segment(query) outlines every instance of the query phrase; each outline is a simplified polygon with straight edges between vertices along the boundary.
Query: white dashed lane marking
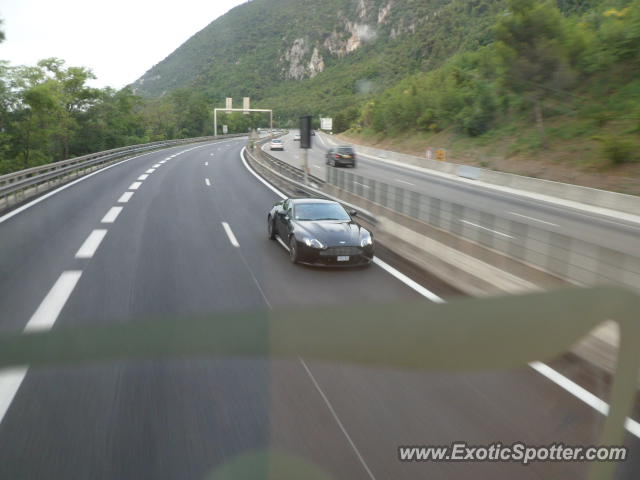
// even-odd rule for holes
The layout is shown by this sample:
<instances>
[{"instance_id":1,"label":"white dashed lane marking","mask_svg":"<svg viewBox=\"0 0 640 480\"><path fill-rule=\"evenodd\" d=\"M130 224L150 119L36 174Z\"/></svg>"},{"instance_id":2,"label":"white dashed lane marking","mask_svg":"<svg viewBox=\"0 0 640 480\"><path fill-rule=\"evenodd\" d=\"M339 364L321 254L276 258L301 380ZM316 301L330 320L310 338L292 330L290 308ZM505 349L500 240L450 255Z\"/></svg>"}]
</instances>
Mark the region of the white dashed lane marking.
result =
<instances>
[{"instance_id":1,"label":"white dashed lane marking","mask_svg":"<svg viewBox=\"0 0 640 480\"><path fill-rule=\"evenodd\" d=\"M240 246L228 223L226 222L222 222L223 227L232 245L237 248Z\"/></svg>"},{"instance_id":2,"label":"white dashed lane marking","mask_svg":"<svg viewBox=\"0 0 640 480\"><path fill-rule=\"evenodd\" d=\"M134 192L126 192L119 198L118 203L127 203L131 198L134 194Z\"/></svg>"},{"instance_id":3,"label":"white dashed lane marking","mask_svg":"<svg viewBox=\"0 0 640 480\"><path fill-rule=\"evenodd\" d=\"M102 223L114 223L118 216L120 214L124 207L116 206L111 208L103 218L101 222Z\"/></svg>"},{"instance_id":4,"label":"white dashed lane marking","mask_svg":"<svg viewBox=\"0 0 640 480\"><path fill-rule=\"evenodd\" d=\"M107 233L107 229L94 229L90 234L80 248L76 254L74 258L81 259L88 259L92 258L95 253L103 240Z\"/></svg>"}]
</instances>

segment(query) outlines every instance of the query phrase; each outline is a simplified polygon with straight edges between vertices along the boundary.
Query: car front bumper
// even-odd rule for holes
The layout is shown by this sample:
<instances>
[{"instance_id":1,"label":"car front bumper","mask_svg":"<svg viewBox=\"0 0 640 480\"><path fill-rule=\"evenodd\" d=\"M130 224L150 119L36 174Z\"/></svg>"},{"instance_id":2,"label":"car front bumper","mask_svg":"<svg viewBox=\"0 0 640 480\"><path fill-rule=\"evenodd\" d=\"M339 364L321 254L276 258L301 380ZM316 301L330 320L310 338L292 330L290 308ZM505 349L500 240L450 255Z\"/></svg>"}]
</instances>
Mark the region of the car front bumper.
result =
<instances>
[{"instance_id":1,"label":"car front bumper","mask_svg":"<svg viewBox=\"0 0 640 480\"><path fill-rule=\"evenodd\" d=\"M339 159L333 158L333 163L337 166L354 166L355 164L355 158L345 158Z\"/></svg>"},{"instance_id":2,"label":"car front bumper","mask_svg":"<svg viewBox=\"0 0 640 480\"><path fill-rule=\"evenodd\" d=\"M366 247L354 246L345 246L331 247L327 249L318 249L310 247L303 243L298 242L298 261L303 264L315 266L343 267L368 265L372 262L374 254L374 249L372 245ZM338 261L339 256L343 257L348 255L349 261Z\"/></svg>"}]
</instances>

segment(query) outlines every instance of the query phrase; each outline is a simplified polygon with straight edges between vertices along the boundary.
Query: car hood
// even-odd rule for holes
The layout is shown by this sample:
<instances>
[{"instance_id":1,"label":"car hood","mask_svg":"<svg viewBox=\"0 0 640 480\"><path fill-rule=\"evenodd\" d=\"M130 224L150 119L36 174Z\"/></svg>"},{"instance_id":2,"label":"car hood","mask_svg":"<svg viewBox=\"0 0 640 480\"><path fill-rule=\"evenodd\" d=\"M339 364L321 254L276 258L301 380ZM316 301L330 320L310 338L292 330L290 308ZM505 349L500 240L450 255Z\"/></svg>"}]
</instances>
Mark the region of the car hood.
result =
<instances>
[{"instance_id":1,"label":"car hood","mask_svg":"<svg viewBox=\"0 0 640 480\"><path fill-rule=\"evenodd\" d=\"M315 238L327 246L349 246L360 245L360 240L361 232L366 232L366 230L355 222L337 221L304 221L300 222L296 222L296 232L311 238Z\"/></svg>"}]
</instances>

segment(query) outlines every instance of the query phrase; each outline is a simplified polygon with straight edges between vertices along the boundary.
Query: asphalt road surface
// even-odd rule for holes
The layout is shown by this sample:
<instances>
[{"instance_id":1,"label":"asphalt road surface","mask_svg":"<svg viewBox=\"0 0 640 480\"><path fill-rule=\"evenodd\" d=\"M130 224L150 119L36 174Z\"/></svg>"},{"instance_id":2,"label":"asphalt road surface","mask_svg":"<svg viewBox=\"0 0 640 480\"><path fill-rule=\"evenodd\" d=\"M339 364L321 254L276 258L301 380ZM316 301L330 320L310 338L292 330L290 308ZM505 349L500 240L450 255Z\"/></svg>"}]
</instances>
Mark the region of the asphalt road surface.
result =
<instances>
[{"instance_id":1,"label":"asphalt road surface","mask_svg":"<svg viewBox=\"0 0 640 480\"><path fill-rule=\"evenodd\" d=\"M468 207L506 219L575 238L632 255L640 256L640 244L637 240L640 233L640 224L623 219L582 211L566 206L538 201L466 182L462 182L385 163L359 152L356 145L357 168L347 170L367 178L383 182ZM322 179L326 179L327 167L325 160L326 151L335 143L340 144L339 140L327 135L312 136L313 148L309 150L309 167L312 174ZM296 131L291 131L282 138L285 145L285 151L270 151L268 143L263 147L265 151L286 162L301 168L303 160L299 142L292 139ZM480 226L476 228L495 228L491 225Z\"/></svg>"},{"instance_id":2,"label":"asphalt road surface","mask_svg":"<svg viewBox=\"0 0 640 480\"><path fill-rule=\"evenodd\" d=\"M577 463L541 463L525 467L515 464L481 463L410 463L398 461L398 445L444 445L461 439L471 444L502 442L589 444L596 442L604 417L529 367L518 371L471 374L417 373L297 360L196 358L184 360L122 362L90 366L20 370L0 373L0 479L203 479L246 455L272 448L322 472L330 479L517 479L584 478L588 465ZM240 161L243 138L194 146L183 146L142 155L77 182L11 217L0 217L0 327L1 331L139 321L283 307L373 304L394 301L429 301L378 266L354 270L313 269L290 264L285 249L267 239L265 217L278 196L255 179ZM640 444L635 436L627 436L631 454L619 478L638 478ZM436 282L423 286L446 297L448 288Z\"/></svg>"}]
</instances>

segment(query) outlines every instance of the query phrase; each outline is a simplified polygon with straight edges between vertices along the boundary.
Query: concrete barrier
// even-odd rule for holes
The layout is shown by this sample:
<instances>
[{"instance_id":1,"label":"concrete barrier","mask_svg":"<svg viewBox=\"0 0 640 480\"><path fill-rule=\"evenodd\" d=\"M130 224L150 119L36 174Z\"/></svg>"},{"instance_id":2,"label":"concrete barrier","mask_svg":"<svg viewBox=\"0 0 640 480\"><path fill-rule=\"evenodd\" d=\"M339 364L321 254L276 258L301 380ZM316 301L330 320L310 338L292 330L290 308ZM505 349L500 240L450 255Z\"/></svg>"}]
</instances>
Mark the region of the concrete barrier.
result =
<instances>
[{"instance_id":1,"label":"concrete barrier","mask_svg":"<svg viewBox=\"0 0 640 480\"><path fill-rule=\"evenodd\" d=\"M484 184L510 188L521 191L529 192L597 207L636 215L640 215L640 196L636 196L536 178L501 172L448 162L444 162L406 154L356 144L357 152L373 159L399 162L417 167L463 178L475 180ZM336 143L334 139L329 138L329 142Z\"/></svg>"},{"instance_id":2,"label":"concrete barrier","mask_svg":"<svg viewBox=\"0 0 640 480\"><path fill-rule=\"evenodd\" d=\"M440 201L431 202L427 208L420 208L420 196L410 196L406 202L405 190L391 191L388 185L332 169L322 190L331 197L363 210L378 221L371 225L377 242L408 262L438 277L467 294L474 296L489 296L509 293L513 294L559 287L576 281L582 275L583 284L592 284L604 275L603 268L608 269L608 275L621 279L614 265L621 259L614 259L611 252L603 252L586 242L569 244L568 239L560 235L551 235L542 229L517 231L517 221L510 227L496 217L494 227L526 239L526 245L508 239L484 234L475 229L454 223L453 219L461 217L455 205ZM619 340L616 323L606 322L572 347L571 351L579 357L612 374L616 365ZM263 176L285 190L290 189L290 181L267 164L252 158L253 167ZM640 267L640 258L624 271L623 276ZM481 212L476 212L480 223L487 223ZM635 277L625 277L623 283L635 282ZM445 231L442 227L457 226L452 231ZM466 215L472 221L474 215Z\"/></svg>"}]
</instances>

